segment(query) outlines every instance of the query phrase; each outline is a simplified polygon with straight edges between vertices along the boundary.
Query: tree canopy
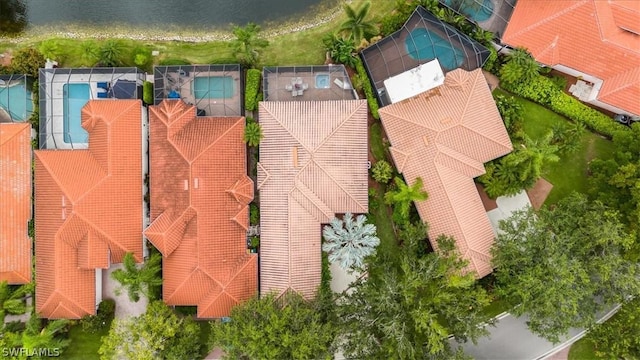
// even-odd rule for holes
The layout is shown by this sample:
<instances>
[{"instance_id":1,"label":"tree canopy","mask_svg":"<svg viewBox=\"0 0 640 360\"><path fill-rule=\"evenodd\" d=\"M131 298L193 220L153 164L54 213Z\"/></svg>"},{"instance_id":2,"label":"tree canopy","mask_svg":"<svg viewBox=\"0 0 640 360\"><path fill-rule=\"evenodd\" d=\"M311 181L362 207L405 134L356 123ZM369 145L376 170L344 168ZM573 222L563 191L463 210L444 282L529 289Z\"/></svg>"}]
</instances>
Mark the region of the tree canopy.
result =
<instances>
[{"instance_id":1,"label":"tree canopy","mask_svg":"<svg viewBox=\"0 0 640 360\"><path fill-rule=\"evenodd\" d=\"M558 202L554 208L544 207L536 214L532 209L517 212L508 219L500 223L500 233L492 250L493 262L496 267L497 293L513 307L512 313L517 316L528 314L530 319L528 325L533 332L555 343L572 327L587 327L593 324L595 313L605 306L623 301L628 295L640 293L639 264L625 260L623 255L633 240L619 220L619 215L599 202L589 202L584 195L574 193Z\"/></svg>"},{"instance_id":2,"label":"tree canopy","mask_svg":"<svg viewBox=\"0 0 640 360\"><path fill-rule=\"evenodd\" d=\"M241 64L250 67L255 66L259 60L260 50L268 46L269 42L266 40L258 36L261 27L254 23L250 23L243 27L235 26L232 31L235 37L232 41L231 45L234 50L236 57Z\"/></svg>"},{"instance_id":3,"label":"tree canopy","mask_svg":"<svg viewBox=\"0 0 640 360\"><path fill-rule=\"evenodd\" d=\"M331 263L338 262L341 268L347 270L361 269L364 265L364 259L369 256L375 253L376 247L380 244L380 240L376 235L376 226L372 224L366 223L367 219L364 215L360 215L354 220L352 213L346 213L343 220L336 218L332 219L329 225L325 226L323 230L323 236L325 241L322 246L322 250L328 253L328 258Z\"/></svg>"},{"instance_id":4,"label":"tree canopy","mask_svg":"<svg viewBox=\"0 0 640 360\"><path fill-rule=\"evenodd\" d=\"M215 346L220 346L228 359L309 359L330 357L332 353L330 346L335 334L331 324L324 321L311 303L306 301L298 294L294 292L288 292L278 300L273 293L261 298L254 298L233 308L230 315L231 321L226 323L218 322L212 325L211 343Z\"/></svg>"},{"instance_id":5,"label":"tree canopy","mask_svg":"<svg viewBox=\"0 0 640 360\"><path fill-rule=\"evenodd\" d=\"M160 359L175 360L199 358L201 353L198 335L200 327L190 318L183 318L177 315L161 301L154 301L149 304L145 313L137 317L114 320L107 336L102 338L102 344L99 350L101 360L121 359L150 360Z\"/></svg>"},{"instance_id":6,"label":"tree canopy","mask_svg":"<svg viewBox=\"0 0 640 360\"><path fill-rule=\"evenodd\" d=\"M476 284L474 274L466 271L467 262L462 260L456 252L453 239L443 236L438 239L439 252L421 255L419 240L423 242L426 226L421 225L411 230L411 235L405 236L405 243L402 248L398 267L384 258L385 254L371 262L383 268L369 274L367 279L361 278L352 285L351 290L342 294L338 301L337 317L340 322L340 347L347 358L368 359L382 359L389 358L412 359L438 358L449 359L460 354L454 353L449 344L448 336L452 334L458 341L475 340L488 333L481 323L486 320L480 310L490 302L486 292Z\"/></svg>"},{"instance_id":7,"label":"tree canopy","mask_svg":"<svg viewBox=\"0 0 640 360\"><path fill-rule=\"evenodd\" d=\"M123 260L124 268L115 270L111 275L113 279L117 280L121 286L115 290L119 294L123 288L126 289L128 296L131 301L138 302L140 298L140 294L144 295L148 298L153 298L152 293L153 288L162 285L162 279L160 274L161 270L161 255L156 252L152 252L149 258L140 268L137 267L132 253L126 253Z\"/></svg>"},{"instance_id":8,"label":"tree canopy","mask_svg":"<svg viewBox=\"0 0 640 360\"><path fill-rule=\"evenodd\" d=\"M617 314L602 324L596 325L590 332L587 337L594 345L596 355L602 358L615 359L636 359L640 358L640 298L637 298L624 304Z\"/></svg>"},{"instance_id":9,"label":"tree canopy","mask_svg":"<svg viewBox=\"0 0 640 360\"><path fill-rule=\"evenodd\" d=\"M385 194L384 198L386 203L393 205L393 211L394 220L399 223L405 223L409 221L409 215L412 202L417 201L422 201L427 200L428 196L427 192L423 190L423 183L421 178L417 178L413 185L408 186L401 178L397 177L394 180L396 188L388 190Z\"/></svg>"},{"instance_id":10,"label":"tree canopy","mask_svg":"<svg viewBox=\"0 0 640 360\"><path fill-rule=\"evenodd\" d=\"M349 5L344 5L344 9L347 19L340 27L340 31L346 33L353 39L355 43L359 43L361 39L368 39L372 36L377 34L378 32L377 28L370 21L366 19L371 5L371 2L364 2L360 8L356 9L353 8Z\"/></svg>"}]
</instances>

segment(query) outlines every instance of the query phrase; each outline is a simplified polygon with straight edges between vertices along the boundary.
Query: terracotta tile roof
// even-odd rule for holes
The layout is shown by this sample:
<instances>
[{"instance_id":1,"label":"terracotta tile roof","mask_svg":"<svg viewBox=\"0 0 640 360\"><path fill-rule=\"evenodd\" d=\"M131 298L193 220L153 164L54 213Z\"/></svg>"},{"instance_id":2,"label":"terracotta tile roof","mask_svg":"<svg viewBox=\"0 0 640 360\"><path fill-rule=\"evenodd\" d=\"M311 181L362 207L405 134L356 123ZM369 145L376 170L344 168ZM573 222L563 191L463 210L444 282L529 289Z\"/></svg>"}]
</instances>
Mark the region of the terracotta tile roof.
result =
<instances>
[{"instance_id":1,"label":"terracotta tile roof","mask_svg":"<svg viewBox=\"0 0 640 360\"><path fill-rule=\"evenodd\" d=\"M178 100L165 100L158 105L150 107L150 166L151 224L145 231L145 236L163 253L163 298L168 305L198 305L197 316L201 318L214 318L228 316L232 307L257 293L257 254L247 254L246 230L249 224L249 203L253 200L254 183L247 175L246 145L242 142L245 121L244 117L197 117L195 107Z\"/></svg>"},{"instance_id":2,"label":"terracotta tile roof","mask_svg":"<svg viewBox=\"0 0 640 360\"><path fill-rule=\"evenodd\" d=\"M10 284L23 284L31 282L31 271L32 241L28 235L28 222L31 216L31 126L27 123L0 123L0 197L2 205L0 209L0 282L6 281Z\"/></svg>"},{"instance_id":3,"label":"terracotta tile roof","mask_svg":"<svg viewBox=\"0 0 640 360\"><path fill-rule=\"evenodd\" d=\"M328 223L337 213L368 213L367 132L367 106L364 100L343 100L339 101L261 102L259 106L259 119L265 136L260 145L260 162L258 166L258 179L261 209L260 285L261 293L275 292L281 294L288 290L296 291L311 299L320 283L321 271L321 224Z\"/></svg>"},{"instance_id":4,"label":"terracotta tile roof","mask_svg":"<svg viewBox=\"0 0 640 360\"><path fill-rule=\"evenodd\" d=\"M132 252L137 261L142 261L142 165L141 102L137 100L90 100L82 110L82 126L89 132L89 146L87 150L35 150L35 169L36 279L36 311L44 318L79 318L87 314L95 314L95 269L104 269L109 267L110 262L119 263L126 252Z\"/></svg>"},{"instance_id":5,"label":"terracotta tile roof","mask_svg":"<svg viewBox=\"0 0 640 360\"><path fill-rule=\"evenodd\" d=\"M608 1L592 0L519 0L503 37L502 41L510 45L526 47L539 62L552 66L560 64L603 80L603 84L597 97L600 101L636 114L640 114L640 2L633 0L612 0Z\"/></svg>"},{"instance_id":6,"label":"terracotta tile roof","mask_svg":"<svg viewBox=\"0 0 640 360\"><path fill-rule=\"evenodd\" d=\"M494 233L474 183L474 178L484 173L483 163L508 153L512 150L512 146L481 69L470 72L460 69L447 73L444 85L404 101L381 108L380 113L383 125L392 145L390 149L394 162L409 184L413 184L418 177L422 178L429 197L426 201L417 202L416 206L421 218L429 224L429 236L435 249L435 239L442 234L453 236L463 257L470 261L470 269L475 270L481 278L492 271L489 250L494 240Z\"/></svg>"}]
</instances>

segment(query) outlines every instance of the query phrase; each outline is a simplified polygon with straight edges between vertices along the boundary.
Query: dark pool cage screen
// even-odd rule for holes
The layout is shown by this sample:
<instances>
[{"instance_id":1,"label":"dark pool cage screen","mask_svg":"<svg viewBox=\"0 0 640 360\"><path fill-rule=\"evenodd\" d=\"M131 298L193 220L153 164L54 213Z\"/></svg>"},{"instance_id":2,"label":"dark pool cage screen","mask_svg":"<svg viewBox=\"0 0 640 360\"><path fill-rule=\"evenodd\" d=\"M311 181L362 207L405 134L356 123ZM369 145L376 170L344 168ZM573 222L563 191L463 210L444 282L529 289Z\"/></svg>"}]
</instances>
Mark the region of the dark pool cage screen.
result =
<instances>
[{"instance_id":1,"label":"dark pool cage screen","mask_svg":"<svg viewBox=\"0 0 640 360\"><path fill-rule=\"evenodd\" d=\"M500 39L504 32L514 10L517 0L438 0L441 4L464 16L470 21L479 25L482 29L493 32L496 38Z\"/></svg>"},{"instance_id":2,"label":"dark pool cage screen","mask_svg":"<svg viewBox=\"0 0 640 360\"><path fill-rule=\"evenodd\" d=\"M33 85L33 79L27 75L19 74L9 74L7 75L0 75L0 122L23 122L28 121L33 111L32 89Z\"/></svg>"},{"instance_id":3,"label":"dark pool cage screen","mask_svg":"<svg viewBox=\"0 0 640 360\"><path fill-rule=\"evenodd\" d=\"M453 27L441 21L423 7L419 5L401 29L364 49L361 53L361 57L377 93L378 99L383 106L390 104L384 85L384 80L438 58L444 73L458 68L469 71L482 67L490 54L489 50L476 41L470 38Z\"/></svg>"},{"instance_id":4,"label":"dark pool cage screen","mask_svg":"<svg viewBox=\"0 0 640 360\"><path fill-rule=\"evenodd\" d=\"M295 66L267 67L263 68L263 97L264 101L281 101L332 100L344 100L357 99L357 95L352 86L344 65L319 65L317 66ZM303 88L299 95L294 96L295 85L303 85ZM296 84L297 79L301 84Z\"/></svg>"},{"instance_id":5,"label":"dark pool cage screen","mask_svg":"<svg viewBox=\"0 0 640 360\"><path fill-rule=\"evenodd\" d=\"M126 67L124 68L64 68L40 69L39 76L39 143L41 149L82 149L87 148L88 135L80 125L81 109L87 101L95 99L142 99L142 90L145 79L145 73L136 67Z\"/></svg>"},{"instance_id":6,"label":"dark pool cage screen","mask_svg":"<svg viewBox=\"0 0 640 360\"><path fill-rule=\"evenodd\" d=\"M220 64L218 65L195 65L161 66L154 67L154 104L158 104L165 99L181 99L188 104L197 106L197 116L244 116L244 84L242 67L238 64Z\"/></svg>"}]
</instances>

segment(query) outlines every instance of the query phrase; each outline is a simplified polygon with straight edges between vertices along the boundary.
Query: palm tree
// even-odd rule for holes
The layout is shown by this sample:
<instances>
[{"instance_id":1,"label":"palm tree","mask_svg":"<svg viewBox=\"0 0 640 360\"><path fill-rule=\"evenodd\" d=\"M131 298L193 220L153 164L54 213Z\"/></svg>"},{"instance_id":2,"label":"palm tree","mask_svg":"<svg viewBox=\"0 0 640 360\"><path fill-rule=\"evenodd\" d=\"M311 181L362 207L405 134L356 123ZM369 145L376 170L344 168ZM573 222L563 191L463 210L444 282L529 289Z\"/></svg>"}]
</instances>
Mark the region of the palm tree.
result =
<instances>
[{"instance_id":1,"label":"palm tree","mask_svg":"<svg viewBox=\"0 0 640 360\"><path fill-rule=\"evenodd\" d=\"M98 61L100 57L100 50L94 40L87 40L82 42L80 46L82 51L81 56L82 61L84 66L91 66L95 65Z\"/></svg>"},{"instance_id":2,"label":"palm tree","mask_svg":"<svg viewBox=\"0 0 640 360\"><path fill-rule=\"evenodd\" d=\"M540 66L526 49L520 47L513 50L507 57L507 63L502 68L500 72L500 80L509 84L515 84L529 81L539 74Z\"/></svg>"},{"instance_id":3,"label":"palm tree","mask_svg":"<svg viewBox=\"0 0 640 360\"><path fill-rule=\"evenodd\" d=\"M258 146L263 137L264 137L261 126L257 122L253 121L248 121L247 125L246 125L243 137L243 141L249 145L254 147Z\"/></svg>"},{"instance_id":4,"label":"palm tree","mask_svg":"<svg viewBox=\"0 0 640 360\"><path fill-rule=\"evenodd\" d=\"M329 225L324 227L323 232L323 236L325 241L322 246L322 250L328 253L328 258L331 263L338 262L342 269L358 269L363 267L363 262L364 258L375 253L376 247L380 244L380 240L376 235L376 229L375 225L366 223L367 219L364 215L360 215L354 220L351 213L346 213L343 220L336 218L332 219Z\"/></svg>"},{"instance_id":5,"label":"palm tree","mask_svg":"<svg viewBox=\"0 0 640 360\"><path fill-rule=\"evenodd\" d=\"M408 186L400 177L393 178L397 188L397 189L387 191L384 198L386 203L394 205L394 216L396 221L405 222L409 220L409 210L412 202L417 201L425 201L428 197L427 192L423 190L423 184L422 179L418 177L413 185Z\"/></svg>"},{"instance_id":6,"label":"palm tree","mask_svg":"<svg viewBox=\"0 0 640 360\"><path fill-rule=\"evenodd\" d=\"M323 38L323 42L326 51L328 51L329 55L334 62L339 64L343 64L348 67L355 68L357 58L355 44L352 38L344 38L333 33L329 33Z\"/></svg>"},{"instance_id":7,"label":"palm tree","mask_svg":"<svg viewBox=\"0 0 640 360\"><path fill-rule=\"evenodd\" d=\"M257 64L259 57L259 50L265 48L270 42L257 36L260 31L260 27L254 23L250 23L243 27L235 26L233 29L233 33L237 39L232 40L232 47L238 60L245 66L252 67Z\"/></svg>"},{"instance_id":8,"label":"palm tree","mask_svg":"<svg viewBox=\"0 0 640 360\"><path fill-rule=\"evenodd\" d=\"M517 169L518 178L523 188L530 188L541 176L543 166L550 162L555 162L559 161L558 152L558 146L552 144L553 136L553 132L550 131L542 138L538 140L533 140L524 134L524 141L515 151L503 158L503 165L507 166L513 169Z\"/></svg>"},{"instance_id":9,"label":"palm tree","mask_svg":"<svg viewBox=\"0 0 640 360\"><path fill-rule=\"evenodd\" d=\"M32 351L38 349L62 349L68 346L71 340L67 339L63 339L59 336L66 331L70 322L66 319L60 319L48 321L45 327L41 328L42 324L41 319L36 316L31 316L23 333L22 332L21 343L22 348Z\"/></svg>"},{"instance_id":10,"label":"palm tree","mask_svg":"<svg viewBox=\"0 0 640 360\"><path fill-rule=\"evenodd\" d=\"M155 251L144 264L141 268L137 267L132 253L126 253L123 261L124 269L117 269L111 274L112 278L118 281L122 286L116 289L116 294L120 295L122 288L126 288L130 300L136 302L140 301L140 292L147 297L151 297L151 288L162 285L162 280L160 276L161 266L161 255Z\"/></svg>"},{"instance_id":11,"label":"palm tree","mask_svg":"<svg viewBox=\"0 0 640 360\"><path fill-rule=\"evenodd\" d=\"M122 61L123 46L121 42L114 40L107 40L100 49L99 54L99 62L102 66L109 67L116 67L121 65Z\"/></svg>"},{"instance_id":12,"label":"palm tree","mask_svg":"<svg viewBox=\"0 0 640 360\"><path fill-rule=\"evenodd\" d=\"M343 6L348 19L343 23L338 31L347 33L354 41L357 45L362 39L368 39L373 36L377 35L378 31L371 21L366 20L371 4L370 2L365 2L358 10L354 10L351 6L347 5Z\"/></svg>"},{"instance_id":13,"label":"palm tree","mask_svg":"<svg viewBox=\"0 0 640 360\"><path fill-rule=\"evenodd\" d=\"M29 293L33 291L33 285L29 284L23 285L11 292L11 289L6 281L0 282L0 329L3 323L4 325L5 316L8 314L18 315L26 312L26 306L23 298Z\"/></svg>"}]
</instances>

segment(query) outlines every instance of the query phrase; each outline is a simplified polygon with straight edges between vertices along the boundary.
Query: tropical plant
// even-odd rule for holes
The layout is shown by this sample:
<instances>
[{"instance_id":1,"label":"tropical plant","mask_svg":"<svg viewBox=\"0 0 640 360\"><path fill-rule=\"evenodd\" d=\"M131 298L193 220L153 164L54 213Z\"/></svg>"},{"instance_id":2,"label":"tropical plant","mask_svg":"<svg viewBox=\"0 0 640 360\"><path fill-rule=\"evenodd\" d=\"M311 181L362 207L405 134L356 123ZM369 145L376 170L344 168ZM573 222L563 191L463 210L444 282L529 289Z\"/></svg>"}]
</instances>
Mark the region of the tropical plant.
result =
<instances>
[{"instance_id":1,"label":"tropical plant","mask_svg":"<svg viewBox=\"0 0 640 360\"><path fill-rule=\"evenodd\" d=\"M573 327L588 327L594 324L596 312L611 305L624 301L627 297L640 294L640 264L625 259L625 253L633 243L633 236L626 232L618 214L601 203L588 201L585 195L574 193L560 201L552 208L544 207L537 212L530 208L516 213L500 223L500 229L492 253L497 283L497 294L512 307L512 314L517 316L528 315L527 323L531 331L555 343Z\"/></svg>"},{"instance_id":2,"label":"tropical plant","mask_svg":"<svg viewBox=\"0 0 640 360\"><path fill-rule=\"evenodd\" d=\"M377 35L379 31L374 24L366 19L371 5L372 4L368 1L363 3L359 9L355 10L348 4L344 5L344 10L347 17L347 20L341 24L339 31L346 34L356 43L360 43L361 39L365 39L367 40L371 37Z\"/></svg>"},{"instance_id":3,"label":"tropical plant","mask_svg":"<svg viewBox=\"0 0 640 360\"><path fill-rule=\"evenodd\" d=\"M212 323L211 345L220 347L224 350L226 359L313 359L330 358L333 353L330 349L335 333L333 325L324 321L312 303L308 302L296 292L286 292L281 298L276 298L274 294L268 294L260 298L255 297L231 309L230 322L216 322Z\"/></svg>"},{"instance_id":4,"label":"tropical plant","mask_svg":"<svg viewBox=\"0 0 640 360\"><path fill-rule=\"evenodd\" d=\"M34 78L38 78L39 70L40 68L44 68L46 61L43 55L35 48L28 47L20 50L16 53L11 62L10 67L11 72L18 74L27 74Z\"/></svg>"},{"instance_id":5,"label":"tropical plant","mask_svg":"<svg viewBox=\"0 0 640 360\"><path fill-rule=\"evenodd\" d=\"M69 330L70 321L66 319L60 319L47 321L46 326L42 327L42 320L36 316L31 316L27 322L26 327L21 336L20 341L21 347L29 353L42 349L57 349L61 350L67 347L72 342L68 339L66 339L62 336Z\"/></svg>"},{"instance_id":6,"label":"tropical plant","mask_svg":"<svg viewBox=\"0 0 640 360\"><path fill-rule=\"evenodd\" d=\"M243 138L243 142L247 143L250 146L257 147L263 138L264 136L260 124L255 121L248 120L245 128Z\"/></svg>"},{"instance_id":7,"label":"tropical plant","mask_svg":"<svg viewBox=\"0 0 640 360\"><path fill-rule=\"evenodd\" d=\"M17 315L25 313L26 309L24 298L29 293L33 292L33 284L27 284L12 290L6 281L0 282L0 329L4 323L5 315L10 314Z\"/></svg>"},{"instance_id":8,"label":"tropical plant","mask_svg":"<svg viewBox=\"0 0 640 360\"><path fill-rule=\"evenodd\" d=\"M92 40L85 40L80 44L81 52L81 58L83 66L92 66L96 64L100 58L100 49L96 42Z\"/></svg>"},{"instance_id":9,"label":"tropical plant","mask_svg":"<svg viewBox=\"0 0 640 360\"><path fill-rule=\"evenodd\" d=\"M56 60L61 61L60 57L62 52L57 41L53 39L42 41L38 47L39 52L47 59Z\"/></svg>"},{"instance_id":10,"label":"tropical plant","mask_svg":"<svg viewBox=\"0 0 640 360\"><path fill-rule=\"evenodd\" d=\"M116 289L116 294L119 296L123 288L126 289L128 296L131 301L138 302L141 294L149 298L152 297L152 288L162 285L162 278L160 277L161 267L161 255L156 252L152 252L150 256L142 266L138 268L132 253L126 253L123 260L123 269L116 269L110 276L119 282L121 286Z\"/></svg>"},{"instance_id":11,"label":"tropical plant","mask_svg":"<svg viewBox=\"0 0 640 360\"><path fill-rule=\"evenodd\" d=\"M99 56L98 61L102 66L107 67L117 67L122 65L123 61L123 53L124 51L122 42L115 40L111 39L104 42L101 47L99 51Z\"/></svg>"},{"instance_id":12,"label":"tropical plant","mask_svg":"<svg viewBox=\"0 0 640 360\"><path fill-rule=\"evenodd\" d=\"M371 170L372 172L372 176L376 181L380 183L385 184L389 182L393 175L393 169L389 163L384 160L378 160L373 166Z\"/></svg>"},{"instance_id":13,"label":"tropical plant","mask_svg":"<svg viewBox=\"0 0 640 360\"><path fill-rule=\"evenodd\" d=\"M576 152L580 147L581 143L580 141L585 131L585 127L584 124L576 122L572 122L568 123L557 123L552 128L553 135L550 144L557 145L560 153L568 154Z\"/></svg>"},{"instance_id":14,"label":"tropical plant","mask_svg":"<svg viewBox=\"0 0 640 360\"><path fill-rule=\"evenodd\" d=\"M369 256L375 253L376 247L380 244L380 240L376 235L376 226L372 224L366 223L367 219L365 215L360 215L354 220L352 214L348 212L344 215L343 220L336 218L331 220L330 224L324 227L323 232L324 242L322 246L322 250L328 253L330 263L338 263L341 268L347 270L354 270L361 269L364 265L364 259Z\"/></svg>"},{"instance_id":15,"label":"tropical plant","mask_svg":"<svg viewBox=\"0 0 640 360\"><path fill-rule=\"evenodd\" d=\"M384 197L387 204L392 204L394 208L394 221L402 223L409 221L409 213L412 202L417 201L422 201L427 200L428 196L427 192L423 190L423 184L422 180L419 176L413 185L409 186L399 177L395 177L394 181L397 188L389 190L386 192Z\"/></svg>"},{"instance_id":16,"label":"tropical plant","mask_svg":"<svg viewBox=\"0 0 640 360\"><path fill-rule=\"evenodd\" d=\"M527 83L539 75L540 67L539 65L527 50L523 48L517 48L507 55L507 61L500 71L500 80L508 84Z\"/></svg>"},{"instance_id":17,"label":"tropical plant","mask_svg":"<svg viewBox=\"0 0 640 360\"><path fill-rule=\"evenodd\" d=\"M349 67L354 68L357 62L355 44L353 39L348 38L346 39L333 33L331 33L326 35L323 39L324 48L335 63L342 64Z\"/></svg>"},{"instance_id":18,"label":"tropical plant","mask_svg":"<svg viewBox=\"0 0 640 360\"><path fill-rule=\"evenodd\" d=\"M244 27L235 26L232 31L235 37L232 41L231 44L236 56L237 60L243 65L251 68L255 66L258 62L261 50L269 45L268 41L258 36L261 27L254 23L249 23Z\"/></svg>"},{"instance_id":19,"label":"tropical plant","mask_svg":"<svg viewBox=\"0 0 640 360\"><path fill-rule=\"evenodd\" d=\"M523 133L523 118L524 110L522 106L514 96L506 96L498 93L494 93L494 99L505 126L512 140L522 139Z\"/></svg>"}]
</instances>

